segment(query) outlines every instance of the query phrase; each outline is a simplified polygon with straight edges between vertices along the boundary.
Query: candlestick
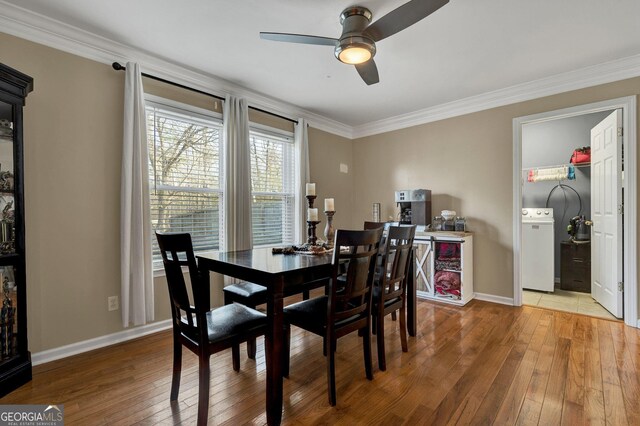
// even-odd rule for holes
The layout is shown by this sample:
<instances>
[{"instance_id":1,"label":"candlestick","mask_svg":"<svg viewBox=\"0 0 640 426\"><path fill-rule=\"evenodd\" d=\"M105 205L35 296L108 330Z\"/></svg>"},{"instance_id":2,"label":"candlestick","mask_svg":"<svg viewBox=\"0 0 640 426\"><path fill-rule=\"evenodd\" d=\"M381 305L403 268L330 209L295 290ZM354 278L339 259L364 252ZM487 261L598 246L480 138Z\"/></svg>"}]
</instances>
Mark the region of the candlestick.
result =
<instances>
[{"instance_id":1,"label":"candlestick","mask_svg":"<svg viewBox=\"0 0 640 426\"><path fill-rule=\"evenodd\" d=\"M325 211L324 213L326 214L327 218L327 223L325 227L324 232L325 239L329 248L332 248L334 244L334 237L335 231L332 225L332 222L335 211Z\"/></svg>"},{"instance_id":2,"label":"candlestick","mask_svg":"<svg viewBox=\"0 0 640 426\"><path fill-rule=\"evenodd\" d=\"M314 200L318 197L315 195L307 195L306 197L308 201L308 208L313 208L314 206Z\"/></svg>"},{"instance_id":3,"label":"candlestick","mask_svg":"<svg viewBox=\"0 0 640 426\"><path fill-rule=\"evenodd\" d=\"M316 184L314 183L306 183L306 195L309 196L311 195L314 196L316 195Z\"/></svg>"},{"instance_id":4,"label":"candlestick","mask_svg":"<svg viewBox=\"0 0 640 426\"><path fill-rule=\"evenodd\" d=\"M328 198L324 200L324 211L335 211L334 203L334 199L332 198Z\"/></svg>"},{"instance_id":5,"label":"candlestick","mask_svg":"<svg viewBox=\"0 0 640 426\"><path fill-rule=\"evenodd\" d=\"M317 240L316 233L316 225L321 222L317 221L313 221L307 220L308 226L308 238L307 243L310 245L316 245Z\"/></svg>"},{"instance_id":6,"label":"candlestick","mask_svg":"<svg viewBox=\"0 0 640 426\"><path fill-rule=\"evenodd\" d=\"M316 208L309 208L307 212L307 221L318 221L318 209Z\"/></svg>"}]
</instances>

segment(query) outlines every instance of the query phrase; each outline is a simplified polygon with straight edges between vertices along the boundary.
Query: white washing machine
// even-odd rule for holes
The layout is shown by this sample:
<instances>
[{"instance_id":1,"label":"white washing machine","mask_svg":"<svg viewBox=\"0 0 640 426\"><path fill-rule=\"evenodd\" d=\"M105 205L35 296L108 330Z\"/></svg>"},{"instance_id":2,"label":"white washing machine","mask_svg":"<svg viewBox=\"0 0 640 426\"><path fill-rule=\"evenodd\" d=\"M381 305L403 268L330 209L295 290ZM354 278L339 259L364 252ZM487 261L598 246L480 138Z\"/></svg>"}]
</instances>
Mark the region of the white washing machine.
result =
<instances>
[{"instance_id":1,"label":"white washing machine","mask_svg":"<svg viewBox=\"0 0 640 426\"><path fill-rule=\"evenodd\" d=\"M554 292L554 227L553 208L522 208L522 243L521 247L522 277L522 288L550 292Z\"/></svg>"}]
</instances>

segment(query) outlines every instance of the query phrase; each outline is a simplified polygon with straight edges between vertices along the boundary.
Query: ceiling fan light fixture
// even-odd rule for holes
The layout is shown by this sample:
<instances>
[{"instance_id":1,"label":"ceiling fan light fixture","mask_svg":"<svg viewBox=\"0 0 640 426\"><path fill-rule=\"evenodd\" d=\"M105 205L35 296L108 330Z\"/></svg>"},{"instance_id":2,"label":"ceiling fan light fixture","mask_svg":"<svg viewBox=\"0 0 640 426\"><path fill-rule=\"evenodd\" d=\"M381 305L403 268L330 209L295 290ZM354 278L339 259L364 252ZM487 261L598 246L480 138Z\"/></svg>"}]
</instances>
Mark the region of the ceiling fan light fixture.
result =
<instances>
[{"instance_id":1,"label":"ceiling fan light fixture","mask_svg":"<svg viewBox=\"0 0 640 426\"><path fill-rule=\"evenodd\" d=\"M376 51L375 44L363 37L348 37L340 40L335 49L335 55L337 59L346 64L355 65L369 61L375 55Z\"/></svg>"}]
</instances>

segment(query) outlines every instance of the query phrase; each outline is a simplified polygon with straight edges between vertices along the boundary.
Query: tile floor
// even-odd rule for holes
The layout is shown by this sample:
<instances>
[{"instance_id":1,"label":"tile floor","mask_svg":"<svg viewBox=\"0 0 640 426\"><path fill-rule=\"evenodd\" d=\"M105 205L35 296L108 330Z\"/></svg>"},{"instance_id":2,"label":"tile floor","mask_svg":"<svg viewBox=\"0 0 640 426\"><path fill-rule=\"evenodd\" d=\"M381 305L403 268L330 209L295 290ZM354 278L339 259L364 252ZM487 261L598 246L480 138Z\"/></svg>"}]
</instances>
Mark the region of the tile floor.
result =
<instances>
[{"instance_id":1,"label":"tile floor","mask_svg":"<svg viewBox=\"0 0 640 426\"><path fill-rule=\"evenodd\" d=\"M567 291L556 288L554 292L550 293L528 290L523 290L523 304L527 305L531 305L558 310L578 313L608 319L615 320L617 319L593 299L589 293L584 293Z\"/></svg>"}]
</instances>

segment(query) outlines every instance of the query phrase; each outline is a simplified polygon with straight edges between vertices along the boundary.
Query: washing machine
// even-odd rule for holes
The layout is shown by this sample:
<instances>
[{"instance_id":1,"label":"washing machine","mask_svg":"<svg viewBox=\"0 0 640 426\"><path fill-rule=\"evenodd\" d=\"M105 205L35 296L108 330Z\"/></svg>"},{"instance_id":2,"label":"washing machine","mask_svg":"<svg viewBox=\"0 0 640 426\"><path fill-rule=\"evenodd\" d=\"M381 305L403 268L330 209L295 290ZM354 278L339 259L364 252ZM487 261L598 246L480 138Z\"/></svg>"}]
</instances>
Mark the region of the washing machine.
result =
<instances>
[{"instance_id":1,"label":"washing machine","mask_svg":"<svg viewBox=\"0 0 640 426\"><path fill-rule=\"evenodd\" d=\"M553 208L522 208L522 242L521 247L522 285L523 289L529 289L550 292L554 292L554 227Z\"/></svg>"}]
</instances>

